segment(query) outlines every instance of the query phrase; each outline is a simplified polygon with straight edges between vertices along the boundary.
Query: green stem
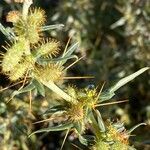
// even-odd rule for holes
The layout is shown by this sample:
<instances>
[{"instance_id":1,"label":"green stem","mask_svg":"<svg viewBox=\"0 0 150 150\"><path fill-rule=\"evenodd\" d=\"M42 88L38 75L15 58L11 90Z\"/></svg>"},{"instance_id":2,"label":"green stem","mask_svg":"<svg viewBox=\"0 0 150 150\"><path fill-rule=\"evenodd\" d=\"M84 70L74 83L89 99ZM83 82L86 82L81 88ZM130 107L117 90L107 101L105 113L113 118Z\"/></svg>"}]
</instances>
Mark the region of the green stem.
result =
<instances>
[{"instance_id":1,"label":"green stem","mask_svg":"<svg viewBox=\"0 0 150 150\"><path fill-rule=\"evenodd\" d=\"M26 20L28 15L28 11L30 6L33 2L32 0L25 0L23 4L23 12L22 10L23 19Z\"/></svg>"},{"instance_id":2,"label":"green stem","mask_svg":"<svg viewBox=\"0 0 150 150\"><path fill-rule=\"evenodd\" d=\"M90 115L91 123L92 128L95 135L98 140L101 136L100 131L100 129L94 116L93 112L91 111Z\"/></svg>"},{"instance_id":3,"label":"green stem","mask_svg":"<svg viewBox=\"0 0 150 150\"><path fill-rule=\"evenodd\" d=\"M66 93L53 82L51 81L47 82L42 80L41 82L47 87L57 94L62 98L69 102L74 102L73 98Z\"/></svg>"}]
</instances>

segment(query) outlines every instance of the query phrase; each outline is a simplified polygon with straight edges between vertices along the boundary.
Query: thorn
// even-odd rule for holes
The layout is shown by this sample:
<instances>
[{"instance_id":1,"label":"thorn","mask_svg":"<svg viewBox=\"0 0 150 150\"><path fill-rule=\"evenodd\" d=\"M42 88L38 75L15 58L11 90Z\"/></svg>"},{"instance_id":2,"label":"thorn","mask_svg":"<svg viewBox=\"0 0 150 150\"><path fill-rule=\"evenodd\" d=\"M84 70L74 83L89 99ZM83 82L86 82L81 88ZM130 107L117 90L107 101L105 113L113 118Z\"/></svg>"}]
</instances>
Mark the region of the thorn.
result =
<instances>
[{"instance_id":1,"label":"thorn","mask_svg":"<svg viewBox=\"0 0 150 150\"><path fill-rule=\"evenodd\" d=\"M66 52L70 42L72 37L69 37L68 41L65 47L62 57L64 56Z\"/></svg>"},{"instance_id":2,"label":"thorn","mask_svg":"<svg viewBox=\"0 0 150 150\"><path fill-rule=\"evenodd\" d=\"M6 40L5 42L10 48L11 46Z\"/></svg>"},{"instance_id":3,"label":"thorn","mask_svg":"<svg viewBox=\"0 0 150 150\"><path fill-rule=\"evenodd\" d=\"M29 69L28 71L27 69L27 71L24 78L22 86L18 89L21 90L24 86L26 82Z\"/></svg>"},{"instance_id":4,"label":"thorn","mask_svg":"<svg viewBox=\"0 0 150 150\"><path fill-rule=\"evenodd\" d=\"M7 52L8 50L9 49L4 46L1 47L6 50Z\"/></svg>"},{"instance_id":5,"label":"thorn","mask_svg":"<svg viewBox=\"0 0 150 150\"><path fill-rule=\"evenodd\" d=\"M101 87L99 92L96 98L96 103L98 100L98 99L100 96L105 84L105 82L104 82Z\"/></svg>"},{"instance_id":6,"label":"thorn","mask_svg":"<svg viewBox=\"0 0 150 150\"><path fill-rule=\"evenodd\" d=\"M118 101L114 102L104 103L95 105L95 107L103 106L116 104L127 102L130 100L121 100L123 101Z\"/></svg>"},{"instance_id":7,"label":"thorn","mask_svg":"<svg viewBox=\"0 0 150 150\"><path fill-rule=\"evenodd\" d=\"M4 53L0 53L0 55L4 56Z\"/></svg>"},{"instance_id":8,"label":"thorn","mask_svg":"<svg viewBox=\"0 0 150 150\"><path fill-rule=\"evenodd\" d=\"M25 81L21 81L19 82L18 82L5 88L1 89L0 92L1 92L8 89L9 88L10 88L19 84Z\"/></svg>"},{"instance_id":9,"label":"thorn","mask_svg":"<svg viewBox=\"0 0 150 150\"><path fill-rule=\"evenodd\" d=\"M32 124L36 124L41 123L52 120L54 118L50 118L46 119L32 123Z\"/></svg>"},{"instance_id":10,"label":"thorn","mask_svg":"<svg viewBox=\"0 0 150 150\"><path fill-rule=\"evenodd\" d=\"M63 77L63 79L92 79L96 77L93 76L85 76L81 77Z\"/></svg>"},{"instance_id":11,"label":"thorn","mask_svg":"<svg viewBox=\"0 0 150 150\"><path fill-rule=\"evenodd\" d=\"M70 131L70 127L67 131L62 144L60 150L62 150L66 140L69 132Z\"/></svg>"},{"instance_id":12,"label":"thorn","mask_svg":"<svg viewBox=\"0 0 150 150\"><path fill-rule=\"evenodd\" d=\"M74 62L64 69L65 70L67 70L75 64L85 57L86 56L83 56L81 57Z\"/></svg>"},{"instance_id":13,"label":"thorn","mask_svg":"<svg viewBox=\"0 0 150 150\"><path fill-rule=\"evenodd\" d=\"M82 149L76 145L72 143L70 144L72 145L80 150L84 150Z\"/></svg>"}]
</instances>

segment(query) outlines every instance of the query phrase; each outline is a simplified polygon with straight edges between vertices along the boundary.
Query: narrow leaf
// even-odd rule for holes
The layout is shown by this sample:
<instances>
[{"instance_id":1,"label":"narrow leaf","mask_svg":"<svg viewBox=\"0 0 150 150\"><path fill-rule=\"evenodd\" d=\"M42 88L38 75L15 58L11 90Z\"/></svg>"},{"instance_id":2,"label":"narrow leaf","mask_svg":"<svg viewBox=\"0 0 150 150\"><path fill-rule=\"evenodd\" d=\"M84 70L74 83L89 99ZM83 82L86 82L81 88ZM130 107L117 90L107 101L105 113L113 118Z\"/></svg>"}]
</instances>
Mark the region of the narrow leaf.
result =
<instances>
[{"instance_id":1,"label":"narrow leaf","mask_svg":"<svg viewBox=\"0 0 150 150\"><path fill-rule=\"evenodd\" d=\"M62 58L71 56L74 51L79 47L79 43L77 42L73 44L67 49L69 50L65 51L67 52L63 54ZM62 60L62 64L66 63L66 60L64 60L63 62Z\"/></svg>"},{"instance_id":2,"label":"narrow leaf","mask_svg":"<svg viewBox=\"0 0 150 150\"><path fill-rule=\"evenodd\" d=\"M79 134L78 136L79 140L81 143L82 144L87 146L88 144L87 140L81 135Z\"/></svg>"},{"instance_id":3,"label":"narrow leaf","mask_svg":"<svg viewBox=\"0 0 150 150\"><path fill-rule=\"evenodd\" d=\"M32 90L35 88L34 84L32 82L25 87L20 90L16 91L15 90L12 94L12 98L13 97L19 94L31 91Z\"/></svg>"},{"instance_id":4,"label":"narrow leaf","mask_svg":"<svg viewBox=\"0 0 150 150\"><path fill-rule=\"evenodd\" d=\"M99 99L101 103L102 102L110 99L116 94L114 93L112 93L109 91L106 91L102 92Z\"/></svg>"},{"instance_id":5,"label":"narrow leaf","mask_svg":"<svg viewBox=\"0 0 150 150\"><path fill-rule=\"evenodd\" d=\"M5 28L0 22L0 31L8 38L6 39L13 40L15 38L12 33L14 32L9 28ZM10 30L11 30L11 31L10 32Z\"/></svg>"},{"instance_id":6,"label":"narrow leaf","mask_svg":"<svg viewBox=\"0 0 150 150\"><path fill-rule=\"evenodd\" d=\"M116 91L123 86L138 76L149 69L149 67L144 67L146 68L143 68L132 74L122 79L116 83L116 84L106 91L102 92L99 99L101 102L111 99L115 94Z\"/></svg>"},{"instance_id":7,"label":"narrow leaf","mask_svg":"<svg viewBox=\"0 0 150 150\"><path fill-rule=\"evenodd\" d=\"M143 68L136 72L122 79L118 82L116 82L118 83L114 85L110 90L111 94L112 93L118 90L118 89L126 84L138 76L150 68L148 67L144 67L146 68Z\"/></svg>"},{"instance_id":8,"label":"narrow leaf","mask_svg":"<svg viewBox=\"0 0 150 150\"><path fill-rule=\"evenodd\" d=\"M46 110L46 113L45 111L43 115L50 115L56 112L63 111L64 111L64 106L60 105L59 105L52 107Z\"/></svg>"},{"instance_id":9,"label":"narrow leaf","mask_svg":"<svg viewBox=\"0 0 150 150\"><path fill-rule=\"evenodd\" d=\"M77 61L78 57L76 55L72 55L70 56L62 57L51 59L52 58L43 59L45 58L40 58L38 59L38 63L43 64L50 62L57 62L66 61L70 59L76 59Z\"/></svg>"},{"instance_id":10,"label":"narrow leaf","mask_svg":"<svg viewBox=\"0 0 150 150\"><path fill-rule=\"evenodd\" d=\"M57 29L61 29L65 26L62 24L57 24L53 25L44 26L39 30L44 31Z\"/></svg>"},{"instance_id":11,"label":"narrow leaf","mask_svg":"<svg viewBox=\"0 0 150 150\"><path fill-rule=\"evenodd\" d=\"M52 25L44 26L39 30L44 31L56 29L61 29L65 26L62 24L55 24L57 25Z\"/></svg>"},{"instance_id":12,"label":"narrow leaf","mask_svg":"<svg viewBox=\"0 0 150 150\"><path fill-rule=\"evenodd\" d=\"M121 26L125 24L126 20L123 16L121 19L116 22L112 24L110 28L113 29L117 27Z\"/></svg>"},{"instance_id":13,"label":"narrow leaf","mask_svg":"<svg viewBox=\"0 0 150 150\"><path fill-rule=\"evenodd\" d=\"M71 101L73 103L74 102L75 103L76 102L71 96L66 93L53 82L51 81L48 82L41 80L42 85L43 84L54 92L58 95L65 100L69 102Z\"/></svg>"},{"instance_id":14,"label":"narrow leaf","mask_svg":"<svg viewBox=\"0 0 150 150\"><path fill-rule=\"evenodd\" d=\"M63 124L56 126L45 128L38 130L30 134L29 136L30 138L33 134L45 132L56 131L62 131L67 129L71 129L73 126L73 124L71 123L65 123L67 124Z\"/></svg>"},{"instance_id":15,"label":"narrow leaf","mask_svg":"<svg viewBox=\"0 0 150 150\"><path fill-rule=\"evenodd\" d=\"M105 132L106 130L103 120L99 111L98 110L94 111L96 112L98 121L98 124L102 132Z\"/></svg>"},{"instance_id":16,"label":"narrow leaf","mask_svg":"<svg viewBox=\"0 0 150 150\"><path fill-rule=\"evenodd\" d=\"M40 94L41 95L44 97L45 97L45 90L43 84L42 85L39 81L38 83L38 80L34 79L33 82L33 83L37 90Z\"/></svg>"}]
</instances>

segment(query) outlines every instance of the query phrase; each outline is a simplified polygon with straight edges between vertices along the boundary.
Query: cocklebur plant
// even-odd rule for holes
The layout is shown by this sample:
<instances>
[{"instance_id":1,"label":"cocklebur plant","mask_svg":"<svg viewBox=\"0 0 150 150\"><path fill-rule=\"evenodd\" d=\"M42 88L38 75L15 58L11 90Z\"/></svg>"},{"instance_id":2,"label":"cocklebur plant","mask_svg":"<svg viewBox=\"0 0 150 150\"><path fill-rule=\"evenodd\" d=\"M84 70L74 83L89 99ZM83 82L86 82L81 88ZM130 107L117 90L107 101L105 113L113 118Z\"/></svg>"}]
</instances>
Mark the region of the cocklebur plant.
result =
<instances>
[{"instance_id":1,"label":"cocklebur plant","mask_svg":"<svg viewBox=\"0 0 150 150\"><path fill-rule=\"evenodd\" d=\"M116 122L112 122L109 120L108 120L105 122L104 123L99 112L97 110L97 121L98 119L96 126L97 126L97 130L94 129L93 131L95 136L94 143L94 145L92 145L91 150L97 150L101 149L108 150L117 150L121 149L126 150L135 150L134 146L131 146L129 141L129 137L133 135L130 134L138 127L142 125L146 125L145 123L141 123L135 126L129 130L126 130L123 123L118 121Z\"/></svg>"},{"instance_id":2,"label":"cocklebur plant","mask_svg":"<svg viewBox=\"0 0 150 150\"><path fill-rule=\"evenodd\" d=\"M103 85L99 92L97 92L97 88L89 88L89 87L80 90L73 86L68 86L65 91L68 95L72 97L72 101L68 102L66 101L59 101L58 105L54 106L47 110L44 114L49 116L49 119L37 122L35 123L40 123L44 121L48 121L52 122L56 120L60 120L62 121L57 123L59 124L55 126L51 126L47 128L41 129L30 134L30 136L31 136L36 133L55 131L60 131L67 130L67 135L69 131L74 131L82 144L87 145L89 140L84 137L84 135L89 126L91 126L92 130L93 130L95 135L100 137L102 141L98 141L96 147L94 146L91 148L96 149L101 144L103 144L104 148L109 150L112 143L110 144L105 144L105 142L103 142L103 138L101 136L101 132L105 132L103 133L106 134L106 128L104 124L100 113L97 108L98 107L109 104L110 103L102 103L105 101L111 100L117 90L130 81L144 72L150 68L146 67L122 79L109 89L102 92ZM119 140L111 147L119 146L117 147L121 146L128 147L128 145L123 145ZM95 118L96 115L98 118L98 124ZM111 133L107 133L107 137L109 134ZM63 118L64 119L59 119L59 118Z\"/></svg>"},{"instance_id":3,"label":"cocklebur plant","mask_svg":"<svg viewBox=\"0 0 150 150\"><path fill-rule=\"evenodd\" d=\"M62 55L58 56L60 47L60 43L58 41L49 39L44 37L43 31L60 27L60 25L45 26L45 14L43 10L39 9L29 9L32 2L31 0L23 0L15 2L23 2L23 12L14 11L10 12L7 17L7 21L12 22L14 27L10 29L4 28L1 24L0 26L2 31L11 42L11 43L4 47L6 49L6 53L2 54L3 56L2 62L1 64L2 68L2 72L8 76L11 81L15 82L21 79L29 81L26 86L21 88L17 91L13 92L12 97L18 94L34 90L37 90L41 95L45 96L44 86L46 86L62 98L56 106L50 107L45 114L50 116L50 122L58 121L58 124L47 128L41 129L30 134L30 136L36 133L46 132L53 131L60 131L67 130L67 134L72 130L78 137L80 142L86 146L89 142L85 136L86 132L90 125L98 144L98 150L101 141L106 148L111 146L116 148L116 144L119 147L122 143L121 139L118 138L120 133L117 132L115 128L108 126L103 123L102 118L96 107L102 106L108 104L102 102L109 100L114 96L116 91L121 87L136 77L144 72L150 68L146 67L128 76L122 79L111 88L102 92L102 88L98 93L97 88L90 89L92 88L79 89L72 86L68 86L64 91L57 85L60 79L62 80L67 69L79 60L76 56L72 54L78 46L78 42L72 45L68 48L66 47ZM76 61L67 67L64 66L67 60L71 59L75 57ZM99 138L99 133L103 132L103 134L108 136L104 141L100 134ZM113 135L115 132L117 139L113 139ZM107 139L111 141L107 146ZM92 147L97 149L97 144ZM95 120L95 115L99 119ZM99 124L101 125L99 129ZM114 131L113 133L110 131Z\"/></svg>"},{"instance_id":4,"label":"cocklebur plant","mask_svg":"<svg viewBox=\"0 0 150 150\"><path fill-rule=\"evenodd\" d=\"M5 28L1 25L1 30L4 35L10 40L10 44L5 44L7 45L2 47L7 51L5 53L1 54L3 57L1 65L2 69L2 73L6 74L11 81L15 82L21 79L28 82L27 86L21 88L17 91L13 91L12 98L16 95L24 92L31 91L35 89L42 95L45 95L44 85L46 86L59 95L64 99L70 101L71 97L68 95L56 85L61 80L63 80L65 73L69 66L65 68L64 65L68 59L75 59L75 61L78 61L78 57L72 54L77 47L78 47L78 43L73 44L68 48L67 46L64 52L61 56L57 57L60 51L60 46L61 46L60 42L49 38L45 38L43 31L51 29L59 28L63 25L55 25L45 26L46 16L44 11L39 8L30 8L31 3L32 5L32 0L25 0L23 1L15 1L18 2L23 3L23 7L22 12L18 11L13 11L9 12L6 18L7 22L12 22L13 26L11 29Z\"/></svg>"}]
</instances>

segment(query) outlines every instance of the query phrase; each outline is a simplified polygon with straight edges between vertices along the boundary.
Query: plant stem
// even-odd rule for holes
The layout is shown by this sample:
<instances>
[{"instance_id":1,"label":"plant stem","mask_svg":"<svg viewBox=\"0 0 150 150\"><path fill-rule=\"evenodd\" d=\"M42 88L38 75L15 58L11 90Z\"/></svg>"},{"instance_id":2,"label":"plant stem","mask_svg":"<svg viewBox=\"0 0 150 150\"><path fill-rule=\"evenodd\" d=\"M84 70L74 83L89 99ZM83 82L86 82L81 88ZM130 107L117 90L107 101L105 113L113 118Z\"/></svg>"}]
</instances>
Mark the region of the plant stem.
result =
<instances>
[{"instance_id":1,"label":"plant stem","mask_svg":"<svg viewBox=\"0 0 150 150\"><path fill-rule=\"evenodd\" d=\"M42 80L41 82L47 87L57 94L62 98L69 102L75 102L73 98L66 93L53 82L52 81L46 82Z\"/></svg>"},{"instance_id":2,"label":"plant stem","mask_svg":"<svg viewBox=\"0 0 150 150\"><path fill-rule=\"evenodd\" d=\"M24 0L23 7L22 16L23 14L23 19L26 20L27 18L29 8L32 3L33 3L32 0Z\"/></svg>"}]
</instances>

